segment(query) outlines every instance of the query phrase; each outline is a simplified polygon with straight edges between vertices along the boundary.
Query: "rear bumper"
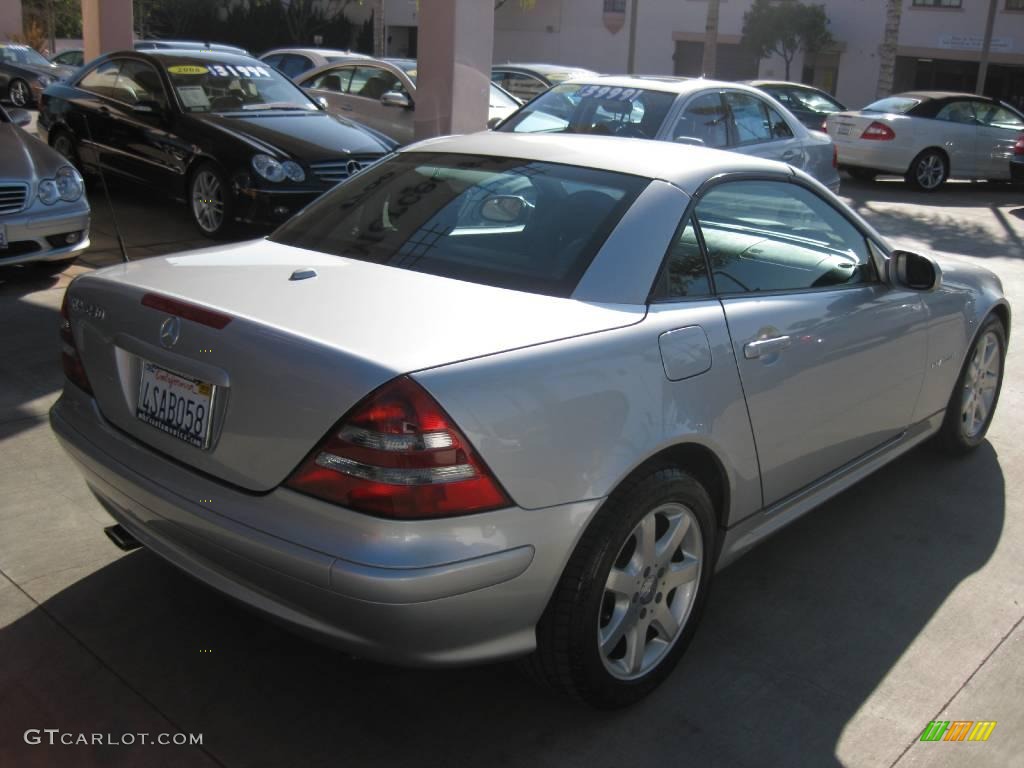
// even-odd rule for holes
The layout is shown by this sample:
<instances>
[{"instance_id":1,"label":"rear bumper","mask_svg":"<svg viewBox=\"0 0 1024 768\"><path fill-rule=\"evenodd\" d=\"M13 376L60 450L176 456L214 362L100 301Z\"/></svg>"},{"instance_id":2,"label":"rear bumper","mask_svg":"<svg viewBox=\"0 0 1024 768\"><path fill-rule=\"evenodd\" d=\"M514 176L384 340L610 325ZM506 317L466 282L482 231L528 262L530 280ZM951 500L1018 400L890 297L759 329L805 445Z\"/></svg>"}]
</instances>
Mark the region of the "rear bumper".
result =
<instances>
[{"instance_id":1,"label":"rear bumper","mask_svg":"<svg viewBox=\"0 0 1024 768\"><path fill-rule=\"evenodd\" d=\"M891 146L891 142L877 141L852 141L848 143L836 143L839 167L850 166L888 172L902 175L907 171L911 158L907 156L907 150L898 146Z\"/></svg>"},{"instance_id":2,"label":"rear bumper","mask_svg":"<svg viewBox=\"0 0 1024 768\"><path fill-rule=\"evenodd\" d=\"M194 472L147 449L108 424L89 397L69 384L50 414L53 431L80 468L90 488L112 516L149 549L201 581L291 627L368 658L405 665L450 665L483 662L529 653L535 646L534 629L578 537L600 502L590 501L539 510L513 508L460 518L413 522L378 520L283 489L260 495L246 493Z\"/></svg>"},{"instance_id":3,"label":"rear bumper","mask_svg":"<svg viewBox=\"0 0 1024 768\"><path fill-rule=\"evenodd\" d=\"M6 265L40 261L58 261L70 259L89 246L90 209L84 198L74 203L57 204L51 209L40 209L39 203L20 213L8 216L0 216L0 224L5 226L8 247L0 250L0 265ZM67 235L75 235L75 243L66 243Z\"/></svg>"}]
</instances>

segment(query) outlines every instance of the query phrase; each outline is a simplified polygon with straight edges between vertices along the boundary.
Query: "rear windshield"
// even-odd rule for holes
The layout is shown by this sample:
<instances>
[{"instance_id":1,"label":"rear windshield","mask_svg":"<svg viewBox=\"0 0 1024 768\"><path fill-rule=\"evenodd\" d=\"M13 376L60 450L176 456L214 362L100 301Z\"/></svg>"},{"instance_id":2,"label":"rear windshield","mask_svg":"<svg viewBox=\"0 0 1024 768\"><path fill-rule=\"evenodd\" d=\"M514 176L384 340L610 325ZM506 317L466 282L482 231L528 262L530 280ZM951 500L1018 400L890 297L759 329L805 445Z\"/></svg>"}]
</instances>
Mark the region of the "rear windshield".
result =
<instances>
[{"instance_id":1,"label":"rear windshield","mask_svg":"<svg viewBox=\"0 0 1024 768\"><path fill-rule=\"evenodd\" d=\"M653 90L569 82L554 87L536 98L500 126L500 131L517 132L576 133L653 139L657 133L675 99L675 94Z\"/></svg>"},{"instance_id":2,"label":"rear windshield","mask_svg":"<svg viewBox=\"0 0 1024 768\"><path fill-rule=\"evenodd\" d=\"M403 153L394 156L354 176L293 217L270 236L272 241L305 249L492 286L562 297L570 296L601 244L650 180L620 173L526 160L454 154Z\"/></svg>"},{"instance_id":3,"label":"rear windshield","mask_svg":"<svg viewBox=\"0 0 1024 768\"><path fill-rule=\"evenodd\" d=\"M864 112L894 113L899 114L906 113L922 102L913 98L896 96L892 96L874 102L863 108Z\"/></svg>"}]
</instances>

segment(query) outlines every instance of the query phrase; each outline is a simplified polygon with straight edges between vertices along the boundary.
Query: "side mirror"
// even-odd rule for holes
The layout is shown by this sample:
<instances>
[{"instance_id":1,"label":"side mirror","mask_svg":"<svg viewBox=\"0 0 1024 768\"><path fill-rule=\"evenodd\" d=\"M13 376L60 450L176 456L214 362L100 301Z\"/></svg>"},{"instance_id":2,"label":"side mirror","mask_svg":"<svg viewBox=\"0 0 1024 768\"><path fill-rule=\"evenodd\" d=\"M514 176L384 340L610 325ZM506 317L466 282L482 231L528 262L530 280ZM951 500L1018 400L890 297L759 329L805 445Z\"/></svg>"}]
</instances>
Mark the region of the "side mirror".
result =
<instances>
[{"instance_id":1,"label":"side mirror","mask_svg":"<svg viewBox=\"0 0 1024 768\"><path fill-rule=\"evenodd\" d=\"M152 115L159 115L162 111L162 107L158 102L151 100L142 100L132 105L132 111L137 114Z\"/></svg>"},{"instance_id":2,"label":"side mirror","mask_svg":"<svg viewBox=\"0 0 1024 768\"><path fill-rule=\"evenodd\" d=\"M492 130L496 128L503 120L503 118L499 116L491 117L487 122L487 128Z\"/></svg>"},{"instance_id":3,"label":"side mirror","mask_svg":"<svg viewBox=\"0 0 1024 768\"><path fill-rule=\"evenodd\" d=\"M406 94L395 91L390 91L383 94L380 99L381 104L385 106L407 108L411 107L411 102L409 98Z\"/></svg>"},{"instance_id":4,"label":"side mirror","mask_svg":"<svg viewBox=\"0 0 1024 768\"><path fill-rule=\"evenodd\" d=\"M16 126L25 127L31 123L31 114L26 110L15 108L8 109L8 114L11 120Z\"/></svg>"},{"instance_id":5,"label":"side mirror","mask_svg":"<svg viewBox=\"0 0 1024 768\"><path fill-rule=\"evenodd\" d=\"M325 111L329 111L329 105L325 97L319 96L314 99L320 110Z\"/></svg>"},{"instance_id":6,"label":"side mirror","mask_svg":"<svg viewBox=\"0 0 1024 768\"><path fill-rule=\"evenodd\" d=\"M936 261L927 256L907 251L897 250L892 253L888 262L888 270L890 283L918 291L934 291L940 287L942 280L941 269Z\"/></svg>"}]
</instances>

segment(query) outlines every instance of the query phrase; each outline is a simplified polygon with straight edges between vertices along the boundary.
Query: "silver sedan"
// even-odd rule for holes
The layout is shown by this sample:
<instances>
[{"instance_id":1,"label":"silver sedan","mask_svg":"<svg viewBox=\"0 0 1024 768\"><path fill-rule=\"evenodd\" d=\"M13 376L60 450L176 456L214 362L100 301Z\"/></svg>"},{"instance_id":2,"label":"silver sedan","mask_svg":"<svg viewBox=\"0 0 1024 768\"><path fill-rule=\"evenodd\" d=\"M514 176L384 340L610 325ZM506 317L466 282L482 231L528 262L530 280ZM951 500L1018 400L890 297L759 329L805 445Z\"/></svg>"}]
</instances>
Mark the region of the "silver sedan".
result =
<instances>
[{"instance_id":1,"label":"silver sedan","mask_svg":"<svg viewBox=\"0 0 1024 768\"><path fill-rule=\"evenodd\" d=\"M47 269L60 270L72 262L89 244L89 223L90 209L85 196L83 180L76 169L56 151L22 129L30 122L29 112L13 108L9 113L0 106L0 266L34 262Z\"/></svg>"},{"instance_id":2,"label":"silver sedan","mask_svg":"<svg viewBox=\"0 0 1024 768\"><path fill-rule=\"evenodd\" d=\"M807 129L783 105L759 89L737 83L670 77L641 77L599 76L591 78L578 78L556 86L529 102L497 128L501 131L521 133L561 133L603 135L656 140L718 148L785 162L810 174L835 192L839 187L836 152L830 137Z\"/></svg>"},{"instance_id":3,"label":"silver sedan","mask_svg":"<svg viewBox=\"0 0 1024 768\"><path fill-rule=\"evenodd\" d=\"M694 635L714 572L773 532L925 440L964 454L983 442L999 397L1011 315L997 277L983 269L897 250L810 176L779 163L690 146L589 137L511 135L491 132L418 143L350 178L263 240L107 268L75 279L66 293L62 331L67 386L51 413L51 425L116 524L110 535L125 548L140 543L217 590L363 657L411 665L456 665L522 656L554 687L603 708L630 704L664 681Z\"/></svg>"}]
</instances>

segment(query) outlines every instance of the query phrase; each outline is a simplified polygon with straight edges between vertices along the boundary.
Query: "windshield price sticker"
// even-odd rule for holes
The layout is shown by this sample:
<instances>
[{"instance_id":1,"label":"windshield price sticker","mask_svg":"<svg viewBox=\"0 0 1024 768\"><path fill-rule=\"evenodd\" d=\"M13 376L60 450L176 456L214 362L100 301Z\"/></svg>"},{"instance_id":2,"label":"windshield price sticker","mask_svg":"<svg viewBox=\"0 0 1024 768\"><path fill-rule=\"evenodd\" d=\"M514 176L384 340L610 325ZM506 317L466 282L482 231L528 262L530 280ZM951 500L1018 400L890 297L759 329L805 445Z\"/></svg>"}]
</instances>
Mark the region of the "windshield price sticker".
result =
<instances>
[{"instance_id":1,"label":"windshield price sticker","mask_svg":"<svg viewBox=\"0 0 1024 768\"><path fill-rule=\"evenodd\" d=\"M177 90L183 104L187 108L195 108L204 109L210 107L210 101L202 85L191 85L189 86L179 86Z\"/></svg>"},{"instance_id":2,"label":"windshield price sticker","mask_svg":"<svg viewBox=\"0 0 1024 768\"><path fill-rule=\"evenodd\" d=\"M627 101L631 100L636 96L641 93L641 89L606 86L589 85L581 88L578 94L580 97Z\"/></svg>"},{"instance_id":3,"label":"windshield price sticker","mask_svg":"<svg viewBox=\"0 0 1024 768\"><path fill-rule=\"evenodd\" d=\"M216 64L213 64L208 67L213 74L223 77L267 78L268 79L272 77L271 72L264 67L260 66Z\"/></svg>"}]
</instances>

